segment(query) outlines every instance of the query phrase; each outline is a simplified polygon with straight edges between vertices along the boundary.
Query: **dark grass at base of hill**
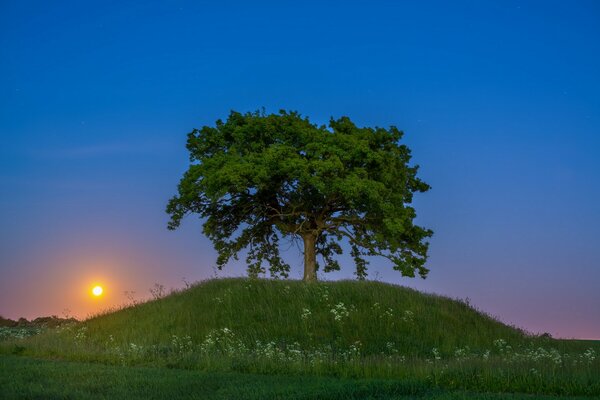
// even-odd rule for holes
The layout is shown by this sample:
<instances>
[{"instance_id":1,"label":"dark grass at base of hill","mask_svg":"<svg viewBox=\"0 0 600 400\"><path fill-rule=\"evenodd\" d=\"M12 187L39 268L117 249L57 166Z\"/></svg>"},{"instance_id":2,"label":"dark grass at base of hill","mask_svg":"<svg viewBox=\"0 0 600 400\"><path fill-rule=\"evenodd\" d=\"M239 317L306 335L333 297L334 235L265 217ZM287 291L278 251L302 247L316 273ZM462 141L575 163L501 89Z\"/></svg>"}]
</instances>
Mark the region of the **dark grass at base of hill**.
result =
<instances>
[{"instance_id":1,"label":"dark grass at base of hill","mask_svg":"<svg viewBox=\"0 0 600 400\"><path fill-rule=\"evenodd\" d=\"M296 376L280 376L236 373L218 373L150 367L125 367L67 361L43 360L14 356L0 356L0 399L51 399L66 398L89 399L234 399L242 400L261 399L414 399L441 400L476 399L502 400L507 399L517 400L536 399L556 400L563 399L591 399L586 397L565 397L516 394L491 394L433 389L420 382L367 379L340 379L324 377Z\"/></svg>"}]
</instances>

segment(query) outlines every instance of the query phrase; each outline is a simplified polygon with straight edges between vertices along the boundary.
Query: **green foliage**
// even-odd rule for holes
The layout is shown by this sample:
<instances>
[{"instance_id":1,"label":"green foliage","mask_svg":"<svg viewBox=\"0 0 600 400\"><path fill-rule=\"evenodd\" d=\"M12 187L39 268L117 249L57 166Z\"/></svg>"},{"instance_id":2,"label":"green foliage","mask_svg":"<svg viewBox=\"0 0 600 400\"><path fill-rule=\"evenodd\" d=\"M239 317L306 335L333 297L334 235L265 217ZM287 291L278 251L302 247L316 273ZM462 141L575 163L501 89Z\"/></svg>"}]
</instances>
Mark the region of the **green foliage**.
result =
<instances>
[{"instance_id":1,"label":"green foliage","mask_svg":"<svg viewBox=\"0 0 600 400\"><path fill-rule=\"evenodd\" d=\"M392 261L394 268L404 276L427 275L425 264L431 231L413 224L417 212L410 206L415 192L426 192L430 187L415 176L419 167L410 165L410 149L399 142L403 133L396 128L359 128L346 117L331 120L328 127L315 125L295 112L281 111L277 114L231 112L226 122L218 120L215 127L196 128L188 135L187 148L190 153L191 165L179 184L178 195L170 200L166 211L172 216L168 228L176 229L186 214L195 213L205 219L203 229L218 251L217 267L221 268L242 250L247 248L248 273L253 276L265 273L267 265L272 276L288 276L290 266L280 257L279 240L284 237L303 240L305 248L305 280L314 280L318 269L317 256L321 258L324 272L339 270L340 266L335 256L341 254L341 239L349 241L358 279L365 279L367 272L367 256L382 256Z\"/></svg>"},{"instance_id":2,"label":"green foliage","mask_svg":"<svg viewBox=\"0 0 600 400\"><path fill-rule=\"evenodd\" d=\"M13 399L69 398L86 399L174 399L193 399L214 400L235 399L242 400L297 399L316 399L327 400L370 399L386 400L399 399L440 400L476 399L481 400L531 400L531 396L527 395L456 392L433 388L428 383L411 380L396 381L367 379L343 379L309 376L280 376L234 373L221 373L147 367L126 367L51 360L37 360L21 357L0 357L0 398ZM537 400L560 400L566 397L535 396ZM572 400L585 399L581 397L568 397Z\"/></svg>"},{"instance_id":3,"label":"green foliage","mask_svg":"<svg viewBox=\"0 0 600 400\"><path fill-rule=\"evenodd\" d=\"M503 324L471 308L467 303L383 283L350 281L307 283L296 281L277 281L246 279L222 279L209 281L153 301L141 303L81 322L46 330L35 336L0 342L0 354L20 354L24 356L59 358L77 361L93 361L121 365L143 365L211 371L288 375L333 376L344 378L390 379L415 382L425 388L495 392L519 392L564 395L600 395L600 380L597 372L600 367L600 342L565 340L534 336Z\"/></svg>"}]
</instances>

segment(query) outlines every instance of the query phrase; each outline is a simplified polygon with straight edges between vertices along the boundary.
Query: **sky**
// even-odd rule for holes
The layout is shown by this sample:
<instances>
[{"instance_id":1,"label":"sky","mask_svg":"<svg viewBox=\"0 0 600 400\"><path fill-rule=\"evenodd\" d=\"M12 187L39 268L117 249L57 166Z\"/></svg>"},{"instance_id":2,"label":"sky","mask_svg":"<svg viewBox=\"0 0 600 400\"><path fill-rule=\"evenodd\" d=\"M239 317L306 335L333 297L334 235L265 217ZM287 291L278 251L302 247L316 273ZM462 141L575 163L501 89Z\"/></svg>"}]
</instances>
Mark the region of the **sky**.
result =
<instances>
[{"instance_id":1,"label":"sky","mask_svg":"<svg viewBox=\"0 0 600 400\"><path fill-rule=\"evenodd\" d=\"M189 216L178 231L168 231L165 208L189 162L185 144L187 132L227 117L230 111L295 109L318 124L347 115L359 126L396 126L406 132L403 142L411 148L422 179L433 189L416 197L417 223L432 229L428 279L403 278L383 260L372 259L369 277L462 299L505 322L535 333L547 332L559 338L600 338L600 7L596 1L447 1L207 2L174 0L161 2L97 1L0 1L0 315L11 318L53 315L84 317L127 303L128 297L147 298L155 282L171 289L212 277L245 275L243 263L232 263L222 271L214 271L216 253L201 232L201 219ZM320 277L327 279L352 279L353 265L344 257L342 271ZM293 279L301 279L302 260L298 251L289 251ZM105 286L105 296L93 300L88 292L96 282Z\"/></svg>"}]
</instances>

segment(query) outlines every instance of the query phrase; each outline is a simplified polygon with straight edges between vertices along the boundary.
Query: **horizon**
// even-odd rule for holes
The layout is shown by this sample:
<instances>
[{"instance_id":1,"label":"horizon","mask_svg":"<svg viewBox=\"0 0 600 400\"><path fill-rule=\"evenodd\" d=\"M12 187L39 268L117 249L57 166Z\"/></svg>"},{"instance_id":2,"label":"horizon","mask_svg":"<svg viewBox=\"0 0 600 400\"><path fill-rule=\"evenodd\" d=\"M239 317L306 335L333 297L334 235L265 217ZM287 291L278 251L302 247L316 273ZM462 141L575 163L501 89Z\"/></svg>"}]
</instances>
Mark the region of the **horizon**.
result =
<instances>
[{"instance_id":1,"label":"horizon","mask_svg":"<svg viewBox=\"0 0 600 400\"><path fill-rule=\"evenodd\" d=\"M113 313L148 302L159 301L172 294L183 292L192 289L197 286L215 280L229 279L262 280L282 282L288 281L301 283L302 279L287 278L289 279L265 277L252 278L240 275L241 276L233 276L211 277L201 280L193 282L184 281L184 287L172 287L165 291L165 294L155 298L150 291L154 288L149 288L148 293L141 297L131 297L119 304L114 304L107 308L98 310L83 317L78 317L74 315L59 315L55 314L49 315L42 315L30 318L25 318L28 322L32 322L39 318L50 318L67 319L74 318L78 321L83 321L99 317ZM550 334L547 332L532 332L523 327L510 324L504 321L498 316L493 315L481 309L471 302L469 298L464 298L452 297L432 292L414 289L413 287L397 283L371 279L360 281L356 279L346 278L347 279L327 280L319 280L318 283L351 282L365 282L386 284L406 289L411 289L428 296L436 296L445 298L466 304L471 309L501 323L521 331L528 335L536 336ZM585 337L579 338L557 337L551 336L552 338L557 339L600 341L600 337ZM15 318L8 318L0 314L2 318L16 322L25 317ZM314 283L306 283L310 285Z\"/></svg>"},{"instance_id":2,"label":"horizon","mask_svg":"<svg viewBox=\"0 0 600 400\"><path fill-rule=\"evenodd\" d=\"M126 292L143 299L155 283L174 288L213 277L216 254L195 216L187 217L178 231L168 232L165 208L189 162L185 145L187 132L226 118L229 112L296 110L318 124L346 115L359 126L399 127L419 169L419 177L433 188L414 197L418 224L432 229L427 280L402 278L386 261L372 259L368 278L458 299L469 299L471 304L504 322L534 333L548 332L554 337L600 340L600 207L600 97L600 5L590 0L570 4L520 1L399 4L380 1L367 7L358 2L288 5L271 2L219 4L140 2L121 4L100 2L53 4L39 2L0 5L0 138L0 315L12 319L62 315L68 308L78 319L127 302ZM292 264L291 279L301 278L301 254L293 243L284 243L285 257ZM352 279L353 265L345 253L340 272L319 275L319 279ZM244 262L230 262L218 277L245 275ZM91 287L101 284L105 291L100 298L90 296Z\"/></svg>"}]
</instances>

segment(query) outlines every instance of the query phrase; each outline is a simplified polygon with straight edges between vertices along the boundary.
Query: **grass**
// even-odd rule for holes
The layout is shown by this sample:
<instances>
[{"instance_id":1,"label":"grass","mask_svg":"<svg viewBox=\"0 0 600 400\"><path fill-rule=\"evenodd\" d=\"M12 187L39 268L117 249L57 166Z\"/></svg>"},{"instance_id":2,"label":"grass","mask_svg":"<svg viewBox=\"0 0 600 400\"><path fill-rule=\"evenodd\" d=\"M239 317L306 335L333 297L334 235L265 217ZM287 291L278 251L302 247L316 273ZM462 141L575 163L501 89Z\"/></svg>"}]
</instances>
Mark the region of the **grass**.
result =
<instances>
[{"instance_id":1,"label":"grass","mask_svg":"<svg viewBox=\"0 0 600 400\"><path fill-rule=\"evenodd\" d=\"M379 380L393 386L406 382L447 395L453 391L520 393L571 396L600 396L600 341L557 340L532 335L498 321L462 302L384 283L348 281L307 284L302 282L240 279L222 279L208 281L157 300L138 304L91 318L83 322L47 330L38 335L0 341L0 353L108 364L106 372L118 365L152 368L163 371L173 368L189 370L176 372L183 374L263 374L264 379L309 379L318 382L345 382ZM419 391L418 396L432 394Z\"/></svg>"},{"instance_id":2,"label":"grass","mask_svg":"<svg viewBox=\"0 0 600 400\"><path fill-rule=\"evenodd\" d=\"M566 397L460 392L435 389L418 382L405 381L341 379L326 377L261 375L236 373L221 373L148 367L128 367L76 362L49 360L40 360L14 356L0 356L0 398L23 399L52 399L67 398L90 399L201 399L205 400L228 399L246 400L255 399L349 399L416 399L439 400L464 399L515 400L542 399L551 400L568 399ZM567 397L573 400L585 398Z\"/></svg>"}]
</instances>

